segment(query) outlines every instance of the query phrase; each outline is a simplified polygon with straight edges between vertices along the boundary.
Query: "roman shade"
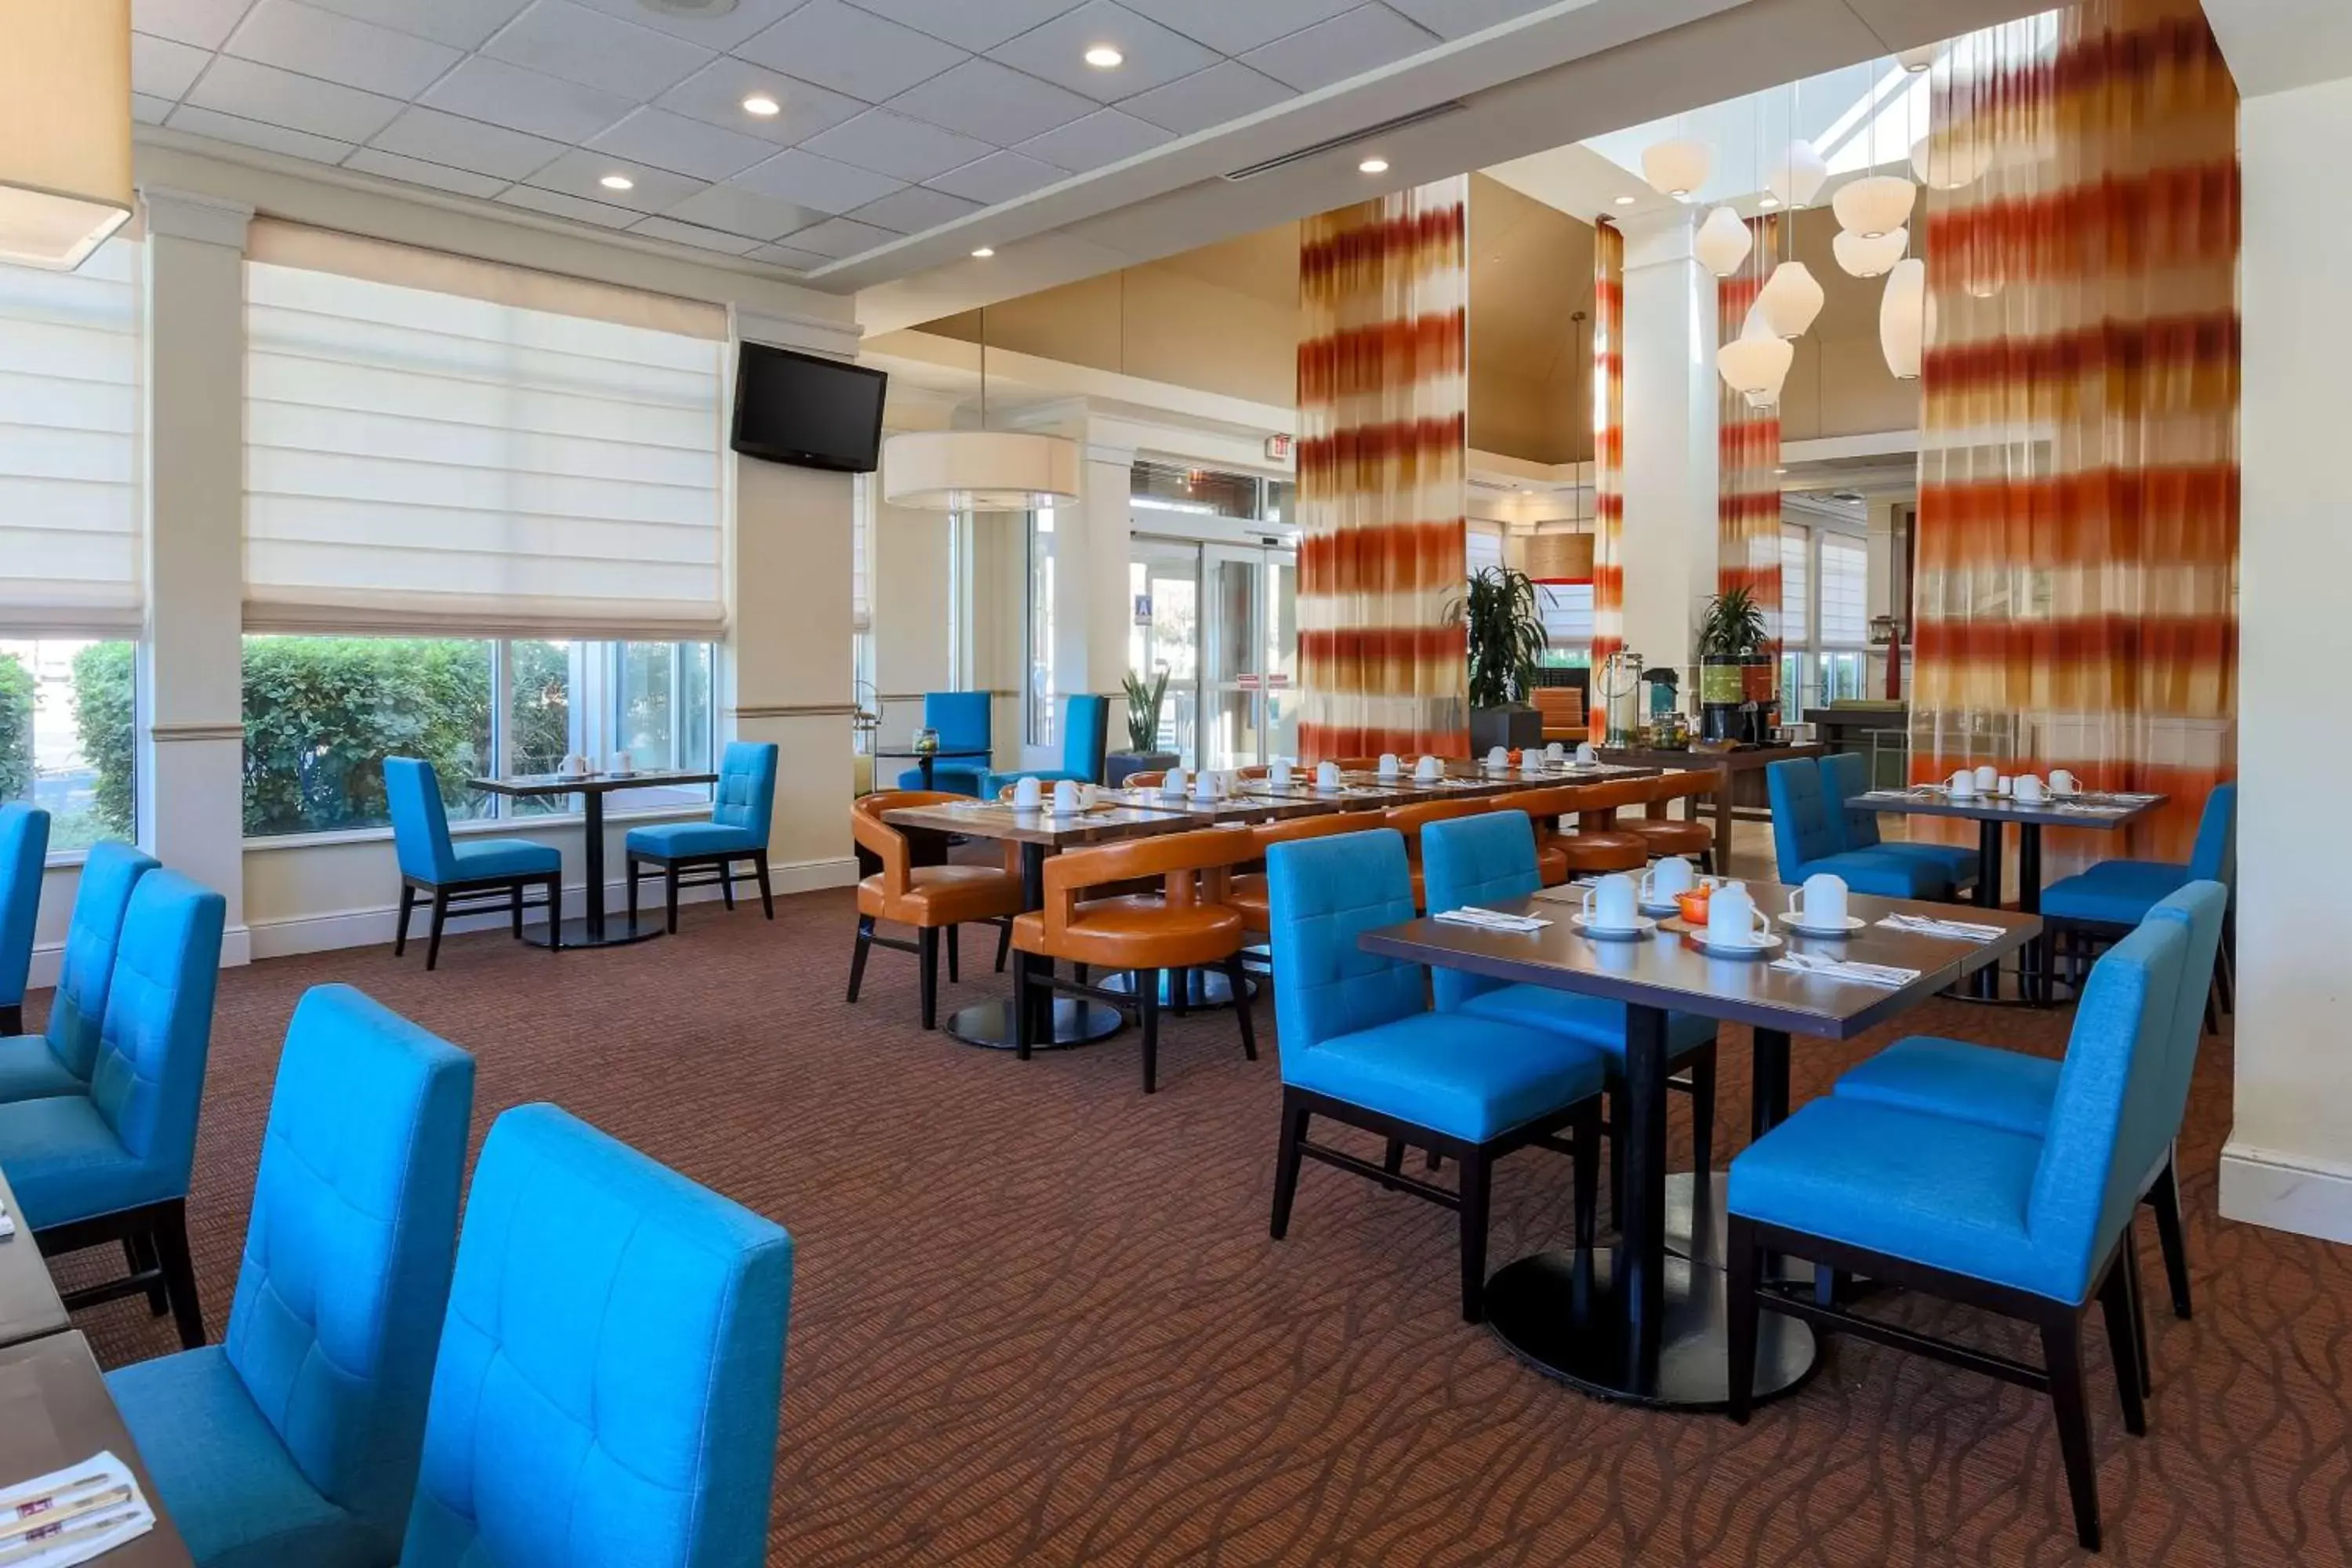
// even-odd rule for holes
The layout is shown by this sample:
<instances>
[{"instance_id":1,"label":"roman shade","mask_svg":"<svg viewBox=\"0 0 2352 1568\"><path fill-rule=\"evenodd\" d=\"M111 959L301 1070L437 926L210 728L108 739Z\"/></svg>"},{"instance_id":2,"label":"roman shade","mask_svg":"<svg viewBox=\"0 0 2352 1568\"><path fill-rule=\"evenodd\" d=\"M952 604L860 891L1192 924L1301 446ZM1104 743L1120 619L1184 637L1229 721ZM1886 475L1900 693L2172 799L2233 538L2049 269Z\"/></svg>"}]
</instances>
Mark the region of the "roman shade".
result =
<instances>
[{"instance_id":1,"label":"roman shade","mask_svg":"<svg viewBox=\"0 0 2352 1568\"><path fill-rule=\"evenodd\" d=\"M1862 540L1824 531L1820 540L1820 643L1832 647L1860 647L1868 639L1866 545Z\"/></svg>"}]
</instances>

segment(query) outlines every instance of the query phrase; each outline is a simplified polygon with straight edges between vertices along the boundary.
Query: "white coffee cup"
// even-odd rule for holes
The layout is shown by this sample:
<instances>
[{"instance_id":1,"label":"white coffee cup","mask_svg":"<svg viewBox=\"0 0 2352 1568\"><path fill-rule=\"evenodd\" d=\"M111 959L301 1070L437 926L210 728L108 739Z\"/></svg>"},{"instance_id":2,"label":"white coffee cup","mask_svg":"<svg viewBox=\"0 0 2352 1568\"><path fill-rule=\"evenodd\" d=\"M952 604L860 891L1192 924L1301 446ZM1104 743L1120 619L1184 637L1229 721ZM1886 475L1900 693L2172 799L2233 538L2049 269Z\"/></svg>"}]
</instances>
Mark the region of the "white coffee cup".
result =
<instances>
[{"instance_id":1,"label":"white coffee cup","mask_svg":"<svg viewBox=\"0 0 2352 1568\"><path fill-rule=\"evenodd\" d=\"M634 772L631 754L628 751L617 751L612 754L609 771L617 775L625 775Z\"/></svg>"},{"instance_id":2,"label":"white coffee cup","mask_svg":"<svg viewBox=\"0 0 2352 1568\"><path fill-rule=\"evenodd\" d=\"M1043 796L1043 788L1040 781L1033 777L1024 777L1016 781L1014 788L1013 804L1018 810L1032 811L1038 809Z\"/></svg>"},{"instance_id":3,"label":"white coffee cup","mask_svg":"<svg viewBox=\"0 0 2352 1568\"><path fill-rule=\"evenodd\" d=\"M1567 753L1563 742L1553 742L1547 744L1544 756L1551 763L1557 763L1565 760Z\"/></svg>"},{"instance_id":4,"label":"white coffee cup","mask_svg":"<svg viewBox=\"0 0 2352 1568\"><path fill-rule=\"evenodd\" d=\"M1578 743L1575 753L1576 763L1580 766L1591 765L1599 761L1597 748L1589 742Z\"/></svg>"},{"instance_id":5,"label":"white coffee cup","mask_svg":"<svg viewBox=\"0 0 2352 1568\"><path fill-rule=\"evenodd\" d=\"M1383 778L1394 778L1400 773L1402 765L1399 756L1394 753L1382 753L1378 760L1378 774Z\"/></svg>"},{"instance_id":6,"label":"white coffee cup","mask_svg":"<svg viewBox=\"0 0 2352 1568\"><path fill-rule=\"evenodd\" d=\"M1317 788L1327 791L1337 791L1342 787L1342 776L1340 769L1336 762L1328 760L1318 763L1316 773Z\"/></svg>"},{"instance_id":7,"label":"white coffee cup","mask_svg":"<svg viewBox=\"0 0 2352 1568\"><path fill-rule=\"evenodd\" d=\"M1616 873L1602 877L1584 890L1582 916L1588 925L1604 931L1629 931L1636 928L1638 916L1636 883L1629 874Z\"/></svg>"},{"instance_id":8,"label":"white coffee cup","mask_svg":"<svg viewBox=\"0 0 2352 1568\"><path fill-rule=\"evenodd\" d=\"M1187 776L1184 770L1181 766L1171 768L1164 773L1160 786L1162 795L1170 797L1180 797L1185 794L1187 786Z\"/></svg>"},{"instance_id":9,"label":"white coffee cup","mask_svg":"<svg viewBox=\"0 0 2352 1568\"><path fill-rule=\"evenodd\" d=\"M1092 783L1080 783L1078 789L1078 803L1081 810L1091 810L1098 804L1100 796L1098 786Z\"/></svg>"},{"instance_id":10,"label":"white coffee cup","mask_svg":"<svg viewBox=\"0 0 2352 1568\"><path fill-rule=\"evenodd\" d=\"M1433 755L1423 754L1415 763L1414 777L1419 782L1434 782L1444 777L1444 765L1441 760Z\"/></svg>"},{"instance_id":11,"label":"white coffee cup","mask_svg":"<svg viewBox=\"0 0 2352 1568\"><path fill-rule=\"evenodd\" d=\"M2003 798L2011 797L2015 782L2011 775L2000 775L1997 780L1997 795Z\"/></svg>"},{"instance_id":12,"label":"white coffee cup","mask_svg":"<svg viewBox=\"0 0 2352 1568\"><path fill-rule=\"evenodd\" d=\"M1815 930L1843 930L1846 925L1848 888L1843 879L1832 873L1819 873L1808 878L1802 887L1790 895L1786 910L1794 924Z\"/></svg>"},{"instance_id":13,"label":"white coffee cup","mask_svg":"<svg viewBox=\"0 0 2352 1568\"><path fill-rule=\"evenodd\" d=\"M1990 793L1996 789L2000 776L1998 768L1991 764L1981 764L1974 770L1975 784L1980 792Z\"/></svg>"},{"instance_id":14,"label":"white coffee cup","mask_svg":"<svg viewBox=\"0 0 2352 1568\"><path fill-rule=\"evenodd\" d=\"M1706 937L1710 942L1724 946L1758 946L1759 938L1770 935L1770 919L1757 908L1744 883L1734 881L1720 886L1709 896Z\"/></svg>"},{"instance_id":15,"label":"white coffee cup","mask_svg":"<svg viewBox=\"0 0 2352 1568\"><path fill-rule=\"evenodd\" d=\"M1696 872L1690 861L1678 856L1670 856L1655 862L1643 873L1640 885L1641 900L1643 905L1654 908L1671 902L1681 893L1690 890L1696 884Z\"/></svg>"},{"instance_id":16,"label":"white coffee cup","mask_svg":"<svg viewBox=\"0 0 2352 1568\"><path fill-rule=\"evenodd\" d=\"M1974 773L1969 770L1964 768L1955 772L1947 783L1949 793L1956 797L1972 797L1976 793L1976 782Z\"/></svg>"},{"instance_id":17,"label":"white coffee cup","mask_svg":"<svg viewBox=\"0 0 2352 1568\"><path fill-rule=\"evenodd\" d=\"M1490 748L1486 757L1485 765L1489 772L1507 772L1510 766L1509 751L1501 745Z\"/></svg>"},{"instance_id":18,"label":"white coffee cup","mask_svg":"<svg viewBox=\"0 0 2352 1568\"><path fill-rule=\"evenodd\" d=\"M1076 782L1065 779L1054 783L1052 795L1054 812L1059 815L1068 815L1076 812L1080 805L1080 794Z\"/></svg>"},{"instance_id":19,"label":"white coffee cup","mask_svg":"<svg viewBox=\"0 0 2352 1568\"><path fill-rule=\"evenodd\" d=\"M2028 773L2014 780L2013 790L2014 798L2021 803L2032 804L2042 802L2045 797L2045 787L2042 780L2036 775Z\"/></svg>"},{"instance_id":20,"label":"white coffee cup","mask_svg":"<svg viewBox=\"0 0 2352 1568\"><path fill-rule=\"evenodd\" d=\"M565 756L559 765L558 771L560 774L567 776L583 776L591 771L589 759L583 754L572 753Z\"/></svg>"},{"instance_id":21,"label":"white coffee cup","mask_svg":"<svg viewBox=\"0 0 2352 1568\"><path fill-rule=\"evenodd\" d=\"M1276 762L1270 766L1267 777L1268 786L1275 790L1286 790L1292 786L1293 775L1291 764L1286 762Z\"/></svg>"},{"instance_id":22,"label":"white coffee cup","mask_svg":"<svg viewBox=\"0 0 2352 1568\"><path fill-rule=\"evenodd\" d=\"M2054 795L2067 795L2078 793L2080 787L2075 776L2067 769L2054 769L2050 775L2048 783L2049 791Z\"/></svg>"},{"instance_id":23,"label":"white coffee cup","mask_svg":"<svg viewBox=\"0 0 2352 1568\"><path fill-rule=\"evenodd\" d=\"M1195 799L1203 802L1214 802L1220 795L1218 776L1213 771L1203 770L1193 778L1192 793Z\"/></svg>"}]
</instances>

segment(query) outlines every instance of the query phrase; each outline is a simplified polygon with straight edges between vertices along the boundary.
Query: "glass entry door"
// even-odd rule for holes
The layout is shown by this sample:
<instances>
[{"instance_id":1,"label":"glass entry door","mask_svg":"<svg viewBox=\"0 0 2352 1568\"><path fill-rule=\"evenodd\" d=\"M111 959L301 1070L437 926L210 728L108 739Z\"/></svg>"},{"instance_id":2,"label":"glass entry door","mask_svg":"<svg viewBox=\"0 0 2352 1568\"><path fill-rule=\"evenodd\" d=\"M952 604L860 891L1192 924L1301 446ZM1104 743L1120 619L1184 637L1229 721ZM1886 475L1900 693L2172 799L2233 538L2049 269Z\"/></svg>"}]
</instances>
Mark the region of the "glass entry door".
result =
<instances>
[{"instance_id":1,"label":"glass entry door","mask_svg":"<svg viewBox=\"0 0 2352 1568\"><path fill-rule=\"evenodd\" d=\"M1297 717L1296 554L1293 551L1213 543L1201 545L1201 766L1218 769L1265 764L1278 757L1296 757Z\"/></svg>"}]
</instances>

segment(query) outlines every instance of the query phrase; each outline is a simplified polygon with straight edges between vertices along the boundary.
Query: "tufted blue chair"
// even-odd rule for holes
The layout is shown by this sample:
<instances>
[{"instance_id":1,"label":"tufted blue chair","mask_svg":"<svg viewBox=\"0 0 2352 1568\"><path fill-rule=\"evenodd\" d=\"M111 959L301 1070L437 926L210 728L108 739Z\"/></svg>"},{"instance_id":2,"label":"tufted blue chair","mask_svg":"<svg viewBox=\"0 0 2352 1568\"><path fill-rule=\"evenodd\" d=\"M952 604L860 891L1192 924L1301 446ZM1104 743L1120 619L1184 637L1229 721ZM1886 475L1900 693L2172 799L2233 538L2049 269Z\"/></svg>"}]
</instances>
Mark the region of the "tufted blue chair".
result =
<instances>
[{"instance_id":1,"label":"tufted blue chair","mask_svg":"<svg viewBox=\"0 0 2352 1568\"><path fill-rule=\"evenodd\" d=\"M2179 1117L2171 1091L2176 1008L2190 939L2179 921L2144 924L2101 959L2087 984L2040 1136L1839 1094L1815 1100L1753 1143L1732 1163L1728 1185L1729 1414L1746 1421L1755 1370L1759 1309L1765 1306L1827 1329L1922 1352L2051 1394L2081 1544L2097 1551L2100 1527L2081 1345L2081 1310L2095 1294L2102 1300L2127 1431L2144 1433L2144 1382L2135 1369L2143 1348L2129 1278L2127 1229L2146 1173L2163 1160ZM2039 1329L2045 1365L2037 1369L1891 1326L1761 1279L1765 1253L1785 1254L2025 1321Z\"/></svg>"},{"instance_id":2,"label":"tufted blue chair","mask_svg":"<svg viewBox=\"0 0 2352 1568\"><path fill-rule=\"evenodd\" d=\"M1058 769L1036 769L989 773L982 784L982 798L994 799L1005 786L1024 778L1035 778L1047 786L1065 779L1080 783L1102 783L1108 742L1108 700L1100 695L1080 694L1066 698L1062 714L1063 762Z\"/></svg>"},{"instance_id":3,"label":"tufted blue chair","mask_svg":"<svg viewBox=\"0 0 2352 1568\"><path fill-rule=\"evenodd\" d=\"M1541 886L1531 821L1524 812L1496 810L1472 816L1430 823L1421 832L1426 907L1431 912L1529 897ZM1566 1035L1603 1052L1612 1089L1622 1084L1626 1045L1626 1009L1622 1003L1557 988L1498 981L1461 970L1437 968L1431 976L1437 1008ZM1717 1024L1712 1018L1669 1012L1666 1024L1668 1053L1686 1070L1667 1080L1692 1096L1696 1169L1712 1169L1711 1138ZM1613 1143L1620 1136L1621 1095L1612 1092L1608 1134Z\"/></svg>"},{"instance_id":4,"label":"tufted blue chair","mask_svg":"<svg viewBox=\"0 0 2352 1568\"><path fill-rule=\"evenodd\" d=\"M1828 796L1817 758L1802 757L1773 763L1766 768L1779 881L1793 886L1820 872L1839 875L1854 891L1899 899L1948 900L1954 889L1948 872L1937 864L1888 853L1885 847L1850 850L1845 844L1843 809Z\"/></svg>"},{"instance_id":5,"label":"tufted blue chair","mask_svg":"<svg viewBox=\"0 0 2352 1568\"><path fill-rule=\"evenodd\" d=\"M942 750L976 750L985 753L992 748L992 698L988 691L938 691L925 693L923 725L937 732ZM939 758L933 762L932 783L926 784L920 765L901 771L897 786L903 791L926 789L978 796L991 771L988 755L973 758Z\"/></svg>"},{"instance_id":6,"label":"tufted blue chair","mask_svg":"<svg viewBox=\"0 0 2352 1568\"><path fill-rule=\"evenodd\" d=\"M473 1058L344 985L324 985L305 994L289 1025L262 1146L242 1265L224 1344L131 1365L108 1374L107 1384L194 1561L205 1568L394 1568L413 1498L429 1384L449 1287L474 1080Z\"/></svg>"},{"instance_id":7,"label":"tufted blue chair","mask_svg":"<svg viewBox=\"0 0 2352 1568\"><path fill-rule=\"evenodd\" d=\"M525 1105L500 1115L486 1141L473 1180L426 1418L423 1463L400 1561L404 1568L753 1568L765 1555L792 1270L792 1238L779 1226L699 1186L550 1105Z\"/></svg>"},{"instance_id":8,"label":"tufted blue chair","mask_svg":"<svg viewBox=\"0 0 2352 1568\"><path fill-rule=\"evenodd\" d=\"M737 860L751 859L767 919L774 919L767 854L776 784L779 750L774 743L733 742L724 751L709 821L653 825L631 829L625 839L630 925L636 923L640 864L666 879L667 931L676 933L680 887L719 885L728 909L734 908L732 864ZM709 868L711 875L682 881L681 871Z\"/></svg>"},{"instance_id":9,"label":"tufted blue chair","mask_svg":"<svg viewBox=\"0 0 2352 1568\"><path fill-rule=\"evenodd\" d=\"M2221 955L2204 994L2208 1026L2218 1030L2220 1012L2233 1004L2233 983L2236 784L2221 784L2209 793L2188 865L2130 859L2105 860L2050 885L2042 891L2041 910L2044 919L2042 973L2053 973L2053 959L2062 942L2079 966L2083 956L2135 928L2163 898L2193 881L2214 881L2228 889L2233 908L2224 917Z\"/></svg>"},{"instance_id":10,"label":"tufted blue chair","mask_svg":"<svg viewBox=\"0 0 2352 1568\"><path fill-rule=\"evenodd\" d=\"M208 1047L225 913L224 899L175 872L157 868L141 877L129 898L88 1092L0 1103L0 1163L16 1192L21 1215L46 1255L121 1241L133 1265L131 1276L68 1292L65 1302L73 1308L142 1293L168 1300L185 1348L203 1343L202 1319L187 1246L184 1214Z\"/></svg>"},{"instance_id":11,"label":"tufted blue chair","mask_svg":"<svg viewBox=\"0 0 2352 1568\"><path fill-rule=\"evenodd\" d=\"M1492 1163L1530 1142L1552 1145L1562 1129L1573 1129L1576 1238L1580 1248L1591 1244L1605 1051L1569 1034L1425 1005L1426 973L1421 966L1362 951L1361 933L1414 919L1414 901L1402 834L1383 829L1272 844L1267 850L1268 909L1284 1089L1284 1108L1270 1230L1277 1241L1286 1233L1302 1159L1308 1156L1460 1212L1461 1296L1465 1321L1481 1321ZM1311 1118L1318 1114L1389 1139L1384 1165L1308 1140ZM1406 1144L1457 1160L1458 1194L1400 1173Z\"/></svg>"},{"instance_id":12,"label":"tufted blue chair","mask_svg":"<svg viewBox=\"0 0 2352 1568\"><path fill-rule=\"evenodd\" d=\"M130 846L104 841L90 848L82 868L64 949L59 981L52 995L45 1033L0 1037L0 1102L88 1092L125 912L133 887L158 862Z\"/></svg>"},{"instance_id":13,"label":"tufted blue chair","mask_svg":"<svg viewBox=\"0 0 2352 1568\"><path fill-rule=\"evenodd\" d=\"M1923 860L1940 869L1956 891L1975 884L1980 857L1977 850L1956 845L1930 842L1884 842L1880 835L1877 812L1854 798L1869 791L1867 760L1857 752L1839 752L1819 759L1823 789L1831 798L1843 803L1842 837L1846 850L1868 850L1899 858Z\"/></svg>"},{"instance_id":14,"label":"tufted blue chair","mask_svg":"<svg viewBox=\"0 0 2352 1568\"><path fill-rule=\"evenodd\" d=\"M48 812L17 803L0 805L0 1035L14 1036L22 1032L22 1005L26 990L42 884L45 873L50 819Z\"/></svg>"},{"instance_id":15,"label":"tufted blue chair","mask_svg":"<svg viewBox=\"0 0 2352 1568\"><path fill-rule=\"evenodd\" d=\"M446 920L452 912L462 914L503 906L510 911L512 935L521 937L525 908L542 907L548 910L551 950L560 947L562 859L558 849L529 839L499 837L452 840L436 771L428 761L387 756L383 766L402 883L394 956L404 954L413 906L421 894L430 903L426 969L436 968ZM529 889L544 889L541 900L527 904L524 895Z\"/></svg>"}]
</instances>

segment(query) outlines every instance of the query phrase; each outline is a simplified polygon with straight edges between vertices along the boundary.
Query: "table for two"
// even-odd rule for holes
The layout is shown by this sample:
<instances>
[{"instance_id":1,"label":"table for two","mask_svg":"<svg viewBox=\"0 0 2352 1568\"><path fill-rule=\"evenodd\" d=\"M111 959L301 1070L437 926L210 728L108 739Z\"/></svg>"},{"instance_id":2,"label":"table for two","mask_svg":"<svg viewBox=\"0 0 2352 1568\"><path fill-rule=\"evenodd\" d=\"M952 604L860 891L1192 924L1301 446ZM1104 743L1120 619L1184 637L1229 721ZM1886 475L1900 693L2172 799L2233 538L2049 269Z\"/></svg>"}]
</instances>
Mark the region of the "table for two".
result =
<instances>
[{"instance_id":1,"label":"table for two","mask_svg":"<svg viewBox=\"0 0 2352 1568\"><path fill-rule=\"evenodd\" d=\"M660 770L625 773L593 773L583 775L539 774L469 779L468 787L484 793L515 798L547 798L577 794L583 800L585 874L583 917L526 927L523 940L548 946L559 931L562 948L625 945L665 933L665 916L608 919L604 907L605 878L604 811L606 795L621 791L711 784L719 775L707 772Z\"/></svg>"}]
</instances>

